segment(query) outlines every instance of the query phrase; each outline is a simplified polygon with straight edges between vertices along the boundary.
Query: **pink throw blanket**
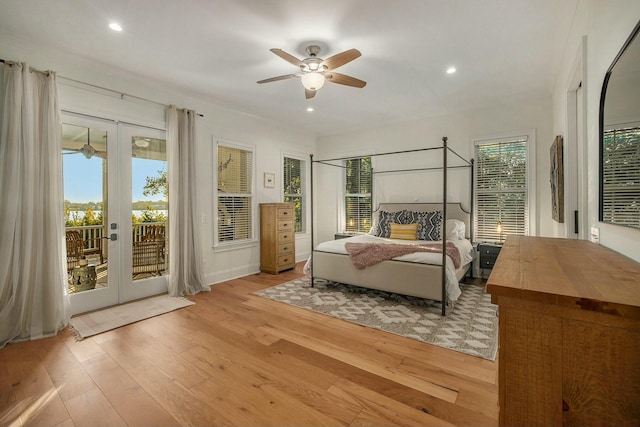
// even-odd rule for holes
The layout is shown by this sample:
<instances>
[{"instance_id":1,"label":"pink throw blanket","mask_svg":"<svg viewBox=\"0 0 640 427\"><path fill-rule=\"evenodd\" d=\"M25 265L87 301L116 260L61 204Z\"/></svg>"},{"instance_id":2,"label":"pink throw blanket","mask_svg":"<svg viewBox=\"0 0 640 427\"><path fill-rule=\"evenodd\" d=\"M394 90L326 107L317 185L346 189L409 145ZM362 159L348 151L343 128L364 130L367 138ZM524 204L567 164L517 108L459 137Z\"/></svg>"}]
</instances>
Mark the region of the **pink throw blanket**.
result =
<instances>
[{"instance_id":1,"label":"pink throw blanket","mask_svg":"<svg viewBox=\"0 0 640 427\"><path fill-rule=\"evenodd\" d=\"M346 242L345 247L351 259L352 263L356 268L361 269L379 262L411 253L420 252L442 253L442 244L438 243L414 245L396 244L360 243ZM461 263L461 257L458 249L452 242L447 242L446 249L446 253L452 260L456 269L460 267Z\"/></svg>"}]
</instances>

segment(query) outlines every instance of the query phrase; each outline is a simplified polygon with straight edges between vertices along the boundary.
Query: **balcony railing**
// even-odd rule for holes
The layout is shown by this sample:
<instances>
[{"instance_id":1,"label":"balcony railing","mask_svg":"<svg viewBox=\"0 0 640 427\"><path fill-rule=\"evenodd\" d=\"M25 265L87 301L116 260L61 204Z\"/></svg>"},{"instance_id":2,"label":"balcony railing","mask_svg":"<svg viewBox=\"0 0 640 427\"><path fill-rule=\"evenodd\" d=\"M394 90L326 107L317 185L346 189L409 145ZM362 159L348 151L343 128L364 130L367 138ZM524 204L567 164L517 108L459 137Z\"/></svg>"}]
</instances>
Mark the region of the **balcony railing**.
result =
<instances>
[{"instance_id":1,"label":"balcony railing","mask_svg":"<svg viewBox=\"0 0 640 427\"><path fill-rule=\"evenodd\" d=\"M90 226L78 226L66 227L66 231L74 230L79 232L84 243L84 253L87 255L96 255L100 256L101 262L108 262L108 250L103 239L104 235L104 225L92 225ZM168 261L166 251L167 245L165 239L165 233L158 233L158 229L166 230L166 222L157 222L155 223L140 223L132 224L132 241L134 245L151 240L161 245L163 252L163 264L160 268L161 273L168 269Z\"/></svg>"}]
</instances>

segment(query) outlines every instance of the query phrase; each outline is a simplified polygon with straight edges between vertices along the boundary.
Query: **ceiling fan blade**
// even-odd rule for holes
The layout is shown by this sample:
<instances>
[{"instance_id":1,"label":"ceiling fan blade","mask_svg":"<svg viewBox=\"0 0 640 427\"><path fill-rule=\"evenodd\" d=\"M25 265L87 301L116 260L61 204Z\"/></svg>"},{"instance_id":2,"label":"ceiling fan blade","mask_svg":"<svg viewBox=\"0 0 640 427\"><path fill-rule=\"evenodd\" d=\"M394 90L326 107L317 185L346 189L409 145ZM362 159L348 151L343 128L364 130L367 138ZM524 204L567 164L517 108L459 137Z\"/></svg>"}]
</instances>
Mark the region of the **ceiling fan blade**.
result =
<instances>
[{"instance_id":1,"label":"ceiling fan blade","mask_svg":"<svg viewBox=\"0 0 640 427\"><path fill-rule=\"evenodd\" d=\"M327 81L344 85L362 88L366 86L366 82L362 80L353 77L338 73L332 72L334 73L325 73L325 77Z\"/></svg>"},{"instance_id":2,"label":"ceiling fan blade","mask_svg":"<svg viewBox=\"0 0 640 427\"><path fill-rule=\"evenodd\" d=\"M304 65L304 64L301 60L286 52L280 49L276 48L273 48L269 50L286 61L290 63L299 67Z\"/></svg>"},{"instance_id":3,"label":"ceiling fan blade","mask_svg":"<svg viewBox=\"0 0 640 427\"><path fill-rule=\"evenodd\" d=\"M314 97L316 93L317 92L312 90L306 89L305 90L305 95L306 99L310 99Z\"/></svg>"},{"instance_id":4,"label":"ceiling fan blade","mask_svg":"<svg viewBox=\"0 0 640 427\"><path fill-rule=\"evenodd\" d=\"M337 68L348 63L361 56L361 52L356 49L351 49L335 55L324 60L321 64L327 67L327 70L332 70Z\"/></svg>"},{"instance_id":5,"label":"ceiling fan blade","mask_svg":"<svg viewBox=\"0 0 640 427\"><path fill-rule=\"evenodd\" d=\"M284 75L270 78L258 81L257 83L259 84L271 82L288 79L293 78L297 77L296 76L295 74L287 74L289 75Z\"/></svg>"}]
</instances>

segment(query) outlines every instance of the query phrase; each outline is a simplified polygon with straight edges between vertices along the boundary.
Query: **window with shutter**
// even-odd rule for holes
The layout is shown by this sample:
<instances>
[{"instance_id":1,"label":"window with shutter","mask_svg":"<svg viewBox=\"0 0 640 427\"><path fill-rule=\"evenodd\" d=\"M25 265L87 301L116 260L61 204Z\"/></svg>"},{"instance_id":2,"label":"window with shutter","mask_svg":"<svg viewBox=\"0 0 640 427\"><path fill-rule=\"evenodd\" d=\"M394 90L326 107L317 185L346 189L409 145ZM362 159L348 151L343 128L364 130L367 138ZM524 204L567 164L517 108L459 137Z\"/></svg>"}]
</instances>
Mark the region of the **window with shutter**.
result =
<instances>
[{"instance_id":1,"label":"window with shutter","mask_svg":"<svg viewBox=\"0 0 640 427\"><path fill-rule=\"evenodd\" d=\"M304 183L304 161L294 158L285 156L283 165L283 202L294 203L295 223L295 232L304 232L304 227L303 221L304 219L304 199L303 195Z\"/></svg>"},{"instance_id":2,"label":"window with shutter","mask_svg":"<svg viewBox=\"0 0 640 427\"><path fill-rule=\"evenodd\" d=\"M345 232L350 233L368 233L371 227L372 211L372 170L370 157L361 157L347 160L345 166Z\"/></svg>"},{"instance_id":3,"label":"window with shutter","mask_svg":"<svg viewBox=\"0 0 640 427\"><path fill-rule=\"evenodd\" d=\"M527 168L527 137L510 140L476 142L475 151L475 237L476 241L502 241L508 235L529 235L529 218Z\"/></svg>"},{"instance_id":4,"label":"window with shutter","mask_svg":"<svg viewBox=\"0 0 640 427\"><path fill-rule=\"evenodd\" d=\"M627 128L607 130L603 133L602 174L602 210L601 219L605 222L627 226L640 227L640 127L631 127Z\"/></svg>"},{"instance_id":5,"label":"window with shutter","mask_svg":"<svg viewBox=\"0 0 640 427\"><path fill-rule=\"evenodd\" d=\"M222 244L253 240L253 217L254 185L253 181L254 161L253 150L224 144L219 142L217 149L217 234L216 242Z\"/></svg>"}]
</instances>

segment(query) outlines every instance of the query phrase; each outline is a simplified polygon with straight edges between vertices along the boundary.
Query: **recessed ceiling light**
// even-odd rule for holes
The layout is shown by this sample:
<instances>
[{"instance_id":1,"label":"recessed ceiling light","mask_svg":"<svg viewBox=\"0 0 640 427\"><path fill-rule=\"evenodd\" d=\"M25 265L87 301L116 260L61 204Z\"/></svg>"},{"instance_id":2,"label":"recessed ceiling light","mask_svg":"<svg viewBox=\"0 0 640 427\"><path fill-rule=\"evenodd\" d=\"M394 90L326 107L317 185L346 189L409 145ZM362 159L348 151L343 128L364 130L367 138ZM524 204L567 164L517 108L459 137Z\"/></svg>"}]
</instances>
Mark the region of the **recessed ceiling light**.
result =
<instances>
[{"instance_id":1,"label":"recessed ceiling light","mask_svg":"<svg viewBox=\"0 0 640 427\"><path fill-rule=\"evenodd\" d=\"M452 74L456 72L456 68L454 67L449 67L446 71L447 74Z\"/></svg>"},{"instance_id":2,"label":"recessed ceiling light","mask_svg":"<svg viewBox=\"0 0 640 427\"><path fill-rule=\"evenodd\" d=\"M123 30L123 29L118 23L114 22L113 22L109 24L109 28L115 31L119 32Z\"/></svg>"},{"instance_id":3,"label":"recessed ceiling light","mask_svg":"<svg viewBox=\"0 0 640 427\"><path fill-rule=\"evenodd\" d=\"M312 107L307 107L306 111L311 112L315 111L314 110L314 108Z\"/></svg>"}]
</instances>

